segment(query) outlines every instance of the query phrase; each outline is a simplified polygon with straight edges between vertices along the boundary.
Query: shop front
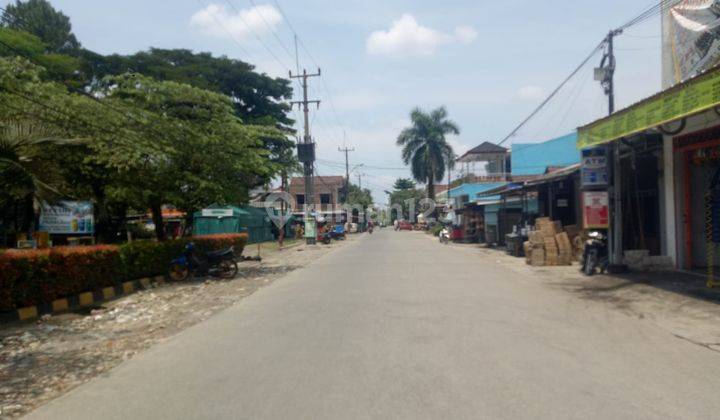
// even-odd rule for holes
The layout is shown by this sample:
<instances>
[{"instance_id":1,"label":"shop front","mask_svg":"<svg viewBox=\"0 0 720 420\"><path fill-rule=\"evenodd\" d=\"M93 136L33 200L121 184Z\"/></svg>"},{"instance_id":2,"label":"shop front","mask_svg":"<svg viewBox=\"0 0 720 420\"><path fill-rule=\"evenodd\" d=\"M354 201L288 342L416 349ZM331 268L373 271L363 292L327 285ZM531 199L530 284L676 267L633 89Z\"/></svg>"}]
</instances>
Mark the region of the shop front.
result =
<instances>
[{"instance_id":1,"label":"shop front","mask_svg":"<svg viewBox=\"0 0 720 420\"><path fill-rule=\"evenodd\" d=\"M605 148L609 151L610 183L607 189L610 199L611 258L616 265L628 261L628 251L636 251L634 255L647 255L639 267L652 269L670 267L707 273L710 286L714 284L713 274L720 258L716 243L720 241L720 127L720 68L715 68L648 98L638 103L579 129L578 149Z\"/></svg>"}]
</instances>

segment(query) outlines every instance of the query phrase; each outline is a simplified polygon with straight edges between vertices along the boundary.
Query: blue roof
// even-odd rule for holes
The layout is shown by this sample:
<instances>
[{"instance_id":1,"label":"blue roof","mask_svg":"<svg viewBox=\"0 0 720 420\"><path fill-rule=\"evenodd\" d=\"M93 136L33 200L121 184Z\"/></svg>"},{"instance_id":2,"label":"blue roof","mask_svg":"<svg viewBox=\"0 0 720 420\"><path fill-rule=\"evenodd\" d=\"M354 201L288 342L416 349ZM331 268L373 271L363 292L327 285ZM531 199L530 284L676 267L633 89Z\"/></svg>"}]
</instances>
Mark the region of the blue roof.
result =
<instances>
[{"instance_id":1,"label":"blue roof","mask_svg":"<svg viewBox=\"0 0 720 420\"><path fill-rule=\"evenodd\" d=\"M466 183L451 189L449 193L450 197L452 198L468 194L470 201L475 201L478 193L486 191L500 186L506 183Z\"/></svg>"},{"instance_id":2,"label":"blue roof","mask_svg":"<svg viewBox=\"0 0 720 420\"><path fill-rule=\"evenodd\" d=\"M563 167L575 164L580 162L580 153L576 146L577 138L577 133L572 133L567 135L540 143L513 143L511 157L512 175L533 175L544 174L548 166L554 166Z\"/></svg>"}]
</instances>

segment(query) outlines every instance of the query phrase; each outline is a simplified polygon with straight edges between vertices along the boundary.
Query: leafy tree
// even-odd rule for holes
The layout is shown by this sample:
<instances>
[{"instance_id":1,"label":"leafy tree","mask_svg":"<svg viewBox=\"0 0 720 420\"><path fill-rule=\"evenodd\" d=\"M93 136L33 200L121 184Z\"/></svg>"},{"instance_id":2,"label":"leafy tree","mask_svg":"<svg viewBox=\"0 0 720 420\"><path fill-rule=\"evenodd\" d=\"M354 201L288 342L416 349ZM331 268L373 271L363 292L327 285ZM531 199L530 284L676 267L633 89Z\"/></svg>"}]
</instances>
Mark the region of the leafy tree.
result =
<instances>
[{"instance_id":1,"label":"leafy tree","mask_svg":"<svg viewBox=\"0 0 720 420\"><path fill-rule=\"evenodd\" d=\"M146 205L152 213L158 239L165 239L161 212L163 204L173 204L188 214L211 203L235 203L247 200L248 189L262 180L275 175L280 167L268 161L268 152L263 147L262 138L284 135L271 127L244 125L234 114L231 99L226 96L180 83L159 81L135 74L106 78L104 92L113 103L139 110L144 120L153 121L144 129L153 139L140 147L136 146L133 154L126 158L124 176L116 193L137 206ZM115 142L110 147L103 147L99 154L107 159L107 164L123 158L115 153Z\"/></svg>"},{"instance_id":2,"label":"leafy tree","mask_svg":"<svg viewBox=\"0 0 720 420\"><path fill-rule=\"evenodd\" d=\"M402 156L404 163L410 165L413 178L419 182L425 182L427 186L427 197L434 200L435 196L434 183L443 179L448 162L452 162L453 151L451 146L447 143L445 136L449 134L459 134L459 128L455 123L447 119L447 111L443 106L428 113L424 112L418 108L414 109L410 114L412 126L402 130L397 140L397 144L402 147Z\"/></svg>"},{"instance_id":3,"label":"leafy tree","mask_svg":"<svg viewBox=\"0 0 720 420\"><path fill-rule=\"evenodd\" d=\"M13 203L17 202L21 203L25 225L22 229L28 229L30 223L34 218L34 205L40 202L53 201L60 196L61 180L58 167L42 158L43 151L60 146L78 145L78 140L61 139L51 128L32 121L22 120L14 120L3 123L0 127L0 192L0 205L4 210Z\"/></svg>"},{"instance_id":4,"label":"leafy tree","mask_svg":"<svg viewBox=\"0 0 720 420\"><path fill-rule=\"evenodd\" d=\"M180 49L153 49L127 56L113 55L105 57L88 51L83 53L87 68L86 72L98 79L110 75L119 75L129 72L142 74L163 81L173 81L224 94L230 98L237 115L247 124L262 125L278 125L289 129L293 122L288 116L290 108L286 101L292 97L292 87L288 79L274 78L255 72L253 65L223 56L215 57L209 53L194 53L190 50Z\"/></svg>"},{"instance_id":5,"label":"leafy tree","mask_svg":"<svg viewBox=\"0 0 720 420\"><path fill-rule=\"evenodd\" d=\"M24 1L16 0L15 4L11 4L6 7L2 17L5 26L9 28L28 32L37 36L47 46L48 52L70 53L77 52L80 48L80 44L73 33L69 17L58 11L46 0L30 0Z\"/></svg>"},{"instance_id":6,"label":"leafy tree","mask_svg":"<svg viewBox=\"0 0 720 420\"><path fill-rule=\"evenodd\" d=\"M391 207L400 211L398 212L391 212L391 216L392 220L401 219L410 220L417 216L421 208L420 202L424 196L423 190L413 188L409 189L396 190L390 193L389 199Z\"/></svg>"},{"instance_id":7,"label":"leafy tree","mask_svg":"<svg viewBox=\"0 0 720 420\"><path fill-rule=\"evenodd\" d=\"M349 191L346 203L352 206L356 206L361 207L364 209L370 207L373 203L372 195L370 189L362 189L358 186L350 183L349 187Z\"/></svg>"},{"instance_id":8,"label":"leafy tree","mask_svg":"<svg viewBox=\"0 0 720 420\"><path fill-rule=\"evenodd\" d=\"M28 57L45 69L40 73L43 79L59 81L79 89L83 86L82 75L78 72L81 68L81 63L80 59L68 55L53 53L48 53L46 46L38 37L27 32L6 28L0 27L0 56L7 57L14 57L18 55Z\"/></svg>"},{"instance_id":9,"label":"leafy tree","mask_svg":"<svg viewBox=\"0 0 720 420\"><path fill-rule=\"evenodd\" d=\"M401 190L414 189L416 185L411 179L403 178L398 178L395 182L393 188L396 190Z\"/></svg>"}]
</instances>

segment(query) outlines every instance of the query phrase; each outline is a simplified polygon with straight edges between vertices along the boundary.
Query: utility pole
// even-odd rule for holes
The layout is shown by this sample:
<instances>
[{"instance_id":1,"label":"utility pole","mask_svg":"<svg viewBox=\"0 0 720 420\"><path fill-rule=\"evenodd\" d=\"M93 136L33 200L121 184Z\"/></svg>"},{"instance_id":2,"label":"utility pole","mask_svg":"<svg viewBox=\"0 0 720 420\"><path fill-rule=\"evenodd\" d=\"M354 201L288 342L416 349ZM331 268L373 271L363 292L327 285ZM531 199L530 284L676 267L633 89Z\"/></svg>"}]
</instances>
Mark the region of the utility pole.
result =
<instances>
[{"instance_id":1,"label":"utility pole","mask_svg":"<svg viewBox=\"0 0 720 420\"><path fill-rule=\"evenodd\" d=\"M302 107L304 115L304 131L303 142L298 145L298 159L304 164L305 198L304 208L305 220L305 235L307 244L315 244L316 240L316 226L311 214L314 206L313 164L315 160L315 145L312 140L310 132L309 113L309 104L314 103L319 108L320 100L308 100L308 86L307 79L310 77L318 77L322 74L319 68L317 73L309 74L304 69L302 74L293 75L290 71L289 78L302 79L303 100L290 102L292 106L297 105Z\"/></svg>"},{"instance_id":2,"label":"utility pole","mask_svg":"<svg viewBox=\"0 0 720 420\"><path fill-rule=\"evenodd\" d=\"M366 175L363 173L361 173L356 175L358 177L358 181L359 187L362 191L362 181L361 183L362 176Z\"/></svg>"},{"instance_id":3,"label":"utility pole","mask_svg":"<svg viewBox=\"0 0 720 420\"><path fill-rule=\"evenodd\" d=\"M345 156L346 170L345 195L345 199L346 201L349 194L350 177L349 160L349 152L354 152L355 150L354 148L350 148L346 147L342 148L338 147L338 151L340 152L344 152Z\"/></svg>"},{"instance_id":4,"label":"utility pole","mask_svg":"<svg viewBox=\"0 0 720 420\"><path fill-rule=\"evenodd\" d=\"M610 207L611 213L611 222L608 234L609 258L612 269L622 271L622 198L620 149L620 141L615 141L606 149L611 161L612 180L609 190L609 194L612 198ZM614 37L622 34L622 29L610 30L605 40L606 50L600 63L600 67L596 69L596 80L600 81L605 93L608 97L608 115L613 114L615 109L614 74L616 66L614 51Z\"/></svg>"}]
</instances>

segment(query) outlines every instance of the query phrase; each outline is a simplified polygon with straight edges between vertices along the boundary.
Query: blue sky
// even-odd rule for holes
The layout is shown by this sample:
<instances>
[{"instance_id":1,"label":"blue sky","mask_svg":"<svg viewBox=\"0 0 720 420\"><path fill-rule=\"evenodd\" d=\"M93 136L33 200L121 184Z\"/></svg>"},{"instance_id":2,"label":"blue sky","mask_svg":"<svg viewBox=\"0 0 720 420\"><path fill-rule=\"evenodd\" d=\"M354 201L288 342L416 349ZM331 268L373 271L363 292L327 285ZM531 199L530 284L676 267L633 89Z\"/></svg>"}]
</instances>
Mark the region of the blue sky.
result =
<instances>
[{"instance_id":1,"label":"blue sky","mask_svg":"<svg viewBox=\"0 0 720 420\"><path fill-rule=\"evenodd\" d=\"M407 170L385 169L403 167L394 139L408 121L408 112L415 106L430 109L444 104L461 128L461 135L449 139L459 154L483 141L497 141L506 136L599 42L611 28L619 26L649 6L650 0L496 1L472 0L423 1L365 0L330 1L324 0L200 0L149 1L145 0L50 0L58 8L71 17L75 32L85 47L101 53L131 53L151 47L194 49L245 60L271 75L282 76L295 67L294 59L282 48L269 26L293 54L291 24L322 69L324 81L312 79L312 96L323 101L320 110L312 114L313 132L318 144L320 175L343 174L343 156L337 150L345 132L347 144L355 148L350 161L367 165L355 172L364 173L363 185L371 188L377 202L384 203L386 190L397 176L409 176ZM617 106L624 107L660 89L660 28L659 17L631 29L617 39ZM606 113L606 103L598 84L592 80L592 67L600 61L598 55L541 114L511 140L522 144L559 136ZM314 68L312 61L301 48L300 67Z\"/></svg>"}]
</instances>

